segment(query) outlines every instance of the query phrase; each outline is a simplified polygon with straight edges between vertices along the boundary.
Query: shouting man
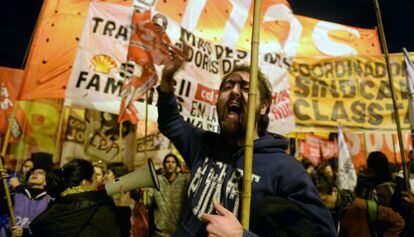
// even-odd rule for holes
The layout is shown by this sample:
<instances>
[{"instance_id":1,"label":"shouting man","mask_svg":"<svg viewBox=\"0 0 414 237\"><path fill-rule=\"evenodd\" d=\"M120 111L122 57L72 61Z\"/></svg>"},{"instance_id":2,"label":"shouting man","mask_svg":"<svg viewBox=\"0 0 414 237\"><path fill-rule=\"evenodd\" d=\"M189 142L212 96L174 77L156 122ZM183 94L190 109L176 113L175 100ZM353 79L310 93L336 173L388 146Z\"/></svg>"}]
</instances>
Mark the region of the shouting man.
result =
<instances>
[{"instance_id":1,"label":"shouting man","mask_svg":"<svg viewBox=\"0 0 414 237\"><path fill-rule=\"evenodd\" d=\"M158 121L160 131L173 142L184 158L192 173L192 177L188 191L188 199L186 208L179 228L173 236L257 236L253 233L245 230L238 221L240 204L240 189L243 175L244 147L247 117L247 107L250 76L250 66L237 66L223 78L220 86L218 99L216 104L220 129L220 134L215 133L196 128L186 123L179 113L174 92L174 75L184 63L187 51L170 47L171 61L164 67L162 80L158 90L159 95L158 104ZM255 135L253 161L251 213L255 211L255 206L268 196L275 196L287 199L295 204L305 212L313 221L314 230L318 236L336 236L333 222L328 209L323 203L309 176L299 162L284 152L289 144L287 140L280 136L266 132L269 121L268 115L272 101L272 93L270 83L260 71L258 77L258 95L256 105Z\"/></svg>"}]
</instances>

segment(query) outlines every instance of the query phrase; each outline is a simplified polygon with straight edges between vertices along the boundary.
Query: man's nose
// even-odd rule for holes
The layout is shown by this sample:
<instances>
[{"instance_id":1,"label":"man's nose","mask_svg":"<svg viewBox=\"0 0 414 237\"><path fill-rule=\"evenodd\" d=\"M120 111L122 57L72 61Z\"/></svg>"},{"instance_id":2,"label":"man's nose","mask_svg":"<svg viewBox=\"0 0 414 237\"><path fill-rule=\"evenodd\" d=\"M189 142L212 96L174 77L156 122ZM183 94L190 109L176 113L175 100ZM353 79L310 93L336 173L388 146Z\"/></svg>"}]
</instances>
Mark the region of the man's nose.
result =
<instances>
[{"instance_id":1,"label":"man's nose","mask_svg":"<svg viewBox=\"0 0 414 237\"><path fill-rule=\"evenodd\" d=\"M233 95L234 94L240 95L241 89L241 88L239 83L236 83L233 88L232 91Z\"/></svg>"}]
</instances>

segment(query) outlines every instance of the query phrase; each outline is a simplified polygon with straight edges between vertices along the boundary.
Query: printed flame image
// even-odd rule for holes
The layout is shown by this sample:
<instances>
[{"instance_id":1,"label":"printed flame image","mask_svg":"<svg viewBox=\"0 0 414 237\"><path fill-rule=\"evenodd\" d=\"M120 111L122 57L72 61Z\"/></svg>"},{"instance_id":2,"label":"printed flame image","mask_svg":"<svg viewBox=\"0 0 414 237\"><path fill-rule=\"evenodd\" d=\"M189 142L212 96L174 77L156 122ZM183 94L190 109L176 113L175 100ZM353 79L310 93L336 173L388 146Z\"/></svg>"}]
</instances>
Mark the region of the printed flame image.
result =
<instances>
[{"instance_id":1,"label":"printed flame image","mask_svg":"<svg viewBox=\"0 0 414 237\"><path fill-rule=\"evenodd\" d=\"M107 55L103 54L98 54L100 55L95 55L92 59L92 64L96 72L107 74L111 71L110 70L116 67L117 67L117 65L114 59Z\"/></svg>"}]
</instances>

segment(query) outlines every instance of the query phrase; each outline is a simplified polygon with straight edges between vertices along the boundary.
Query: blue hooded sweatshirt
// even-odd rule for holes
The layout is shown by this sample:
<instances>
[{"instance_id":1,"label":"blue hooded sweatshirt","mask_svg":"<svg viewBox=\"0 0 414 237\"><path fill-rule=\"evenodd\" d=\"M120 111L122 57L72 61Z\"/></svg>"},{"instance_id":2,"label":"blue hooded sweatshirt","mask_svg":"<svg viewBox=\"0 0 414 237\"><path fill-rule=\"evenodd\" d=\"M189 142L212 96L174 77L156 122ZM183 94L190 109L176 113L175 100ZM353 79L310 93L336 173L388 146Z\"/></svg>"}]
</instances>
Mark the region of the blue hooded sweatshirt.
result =
<instances>
[{"instance_id":1,"label":"blue hooded sweatshirt","mask_svg":"<svg viewBox=\"0 0 414 237\"><path fill-rule=\"evenodd\" d=\"M240 204L240 194L243 176L243 163L244 147L230 146L222 135L196 128L186 123L179 113L176 98L172 93L164 93L158 90L159 95L158 102L158 118L159 130L172 141L185 160L192 173L191 181L188 190L188 199L180 227L174 235L178 237L194 237L207 236L205 230L206 224L200 220L202 213L214 213L213 200L223 203L226 208L239 217ZM287 140L278 135L268 134L254 140L254 151L252 181L252 190L251 211L255 211L255 206L267 196L276 196L288 199L304 210L314 223L314 228L318 236L336 236L333 220L328 209L321 200L318 193L309 176L299 162L284 152L288 144ZM258 236L253 233L244 230L244 236Z\"/></svg>"}]
</instances>

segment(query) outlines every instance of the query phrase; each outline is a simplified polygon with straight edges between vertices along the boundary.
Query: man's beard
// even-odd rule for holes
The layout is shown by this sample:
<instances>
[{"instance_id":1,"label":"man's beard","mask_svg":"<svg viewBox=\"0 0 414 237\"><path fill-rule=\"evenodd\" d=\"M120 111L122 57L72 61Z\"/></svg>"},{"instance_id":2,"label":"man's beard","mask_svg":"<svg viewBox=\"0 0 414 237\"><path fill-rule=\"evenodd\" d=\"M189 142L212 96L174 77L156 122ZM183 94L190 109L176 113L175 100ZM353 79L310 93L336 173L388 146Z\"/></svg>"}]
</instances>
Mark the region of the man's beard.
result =
<instances>
[{"instance_id":1,"label":"man's beard","mask_svg":"<svg viewBox=\"0 0 414 237\"><path fill-rule=\"evenodd\" d=\"M228 112L229 113L227 104L223 105L217 105L218 118L220 127L220 132L224 135L233 139L240 139L244 138L246 133L247 127L247 110L247 105L243 104L242 105L242 110L237 121L232 120L228 118L227 119ZM255 125L256 127L260 114L260 109L256 107L255 116Z\"/></svg>"}]
</instances>

